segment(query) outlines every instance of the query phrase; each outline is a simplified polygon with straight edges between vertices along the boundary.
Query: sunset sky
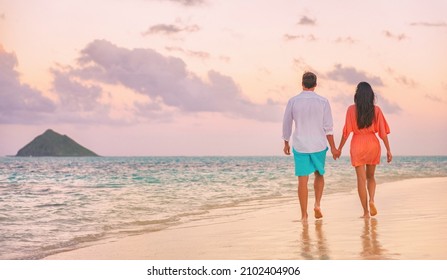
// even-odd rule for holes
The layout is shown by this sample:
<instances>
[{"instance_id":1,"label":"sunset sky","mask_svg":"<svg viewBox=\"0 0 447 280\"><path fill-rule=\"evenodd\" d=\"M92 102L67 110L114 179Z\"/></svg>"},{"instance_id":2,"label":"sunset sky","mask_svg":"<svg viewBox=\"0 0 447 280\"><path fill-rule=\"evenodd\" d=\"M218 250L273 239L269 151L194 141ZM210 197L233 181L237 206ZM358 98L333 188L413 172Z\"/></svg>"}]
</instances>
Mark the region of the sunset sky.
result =
<instances>
[{"instance_id":1,"label":"sunset sky","mask_svg":"<svg viewBox=\"0 0 447 280\"><path fill-rule=\"evenodd\" d=\"M281 122L287 100L301 91L301 76L305 70L314 71L318 77L317 93L328 98L332 107L336 143L340 138L347 106L353 103L353 95L358 81L370 82L378 96L377 103L382 109L391 127L390 143L394 155L447 155L447 0L373 1L342 0L338 1L241 0L57 0L0 0L0 155L15 155L19 149L49 128L69 136L82 145L104 156L278 155L282 155ZM348 147L343 154L349 155Z\"/></svg>"}]
</instances>

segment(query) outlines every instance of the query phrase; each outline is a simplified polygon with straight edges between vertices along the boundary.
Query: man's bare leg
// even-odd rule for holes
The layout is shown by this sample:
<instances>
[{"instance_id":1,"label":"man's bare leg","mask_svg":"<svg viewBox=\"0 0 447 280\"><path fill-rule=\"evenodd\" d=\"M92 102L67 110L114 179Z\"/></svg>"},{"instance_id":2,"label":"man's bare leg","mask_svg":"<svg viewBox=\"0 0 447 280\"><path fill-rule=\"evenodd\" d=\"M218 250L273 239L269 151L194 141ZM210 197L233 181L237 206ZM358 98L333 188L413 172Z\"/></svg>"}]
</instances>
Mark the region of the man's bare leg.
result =
<instances>
[{"instance_id":1,"label":"man's bare leg","mask_svg":"<svg viewBox=\"0 0 447 280\"><path fill-rule=\"evenodd\" d=\"M298 176L298 196L300 204L301 212L302 218L301 216L301 221L305 222L306 221L308 220L307 206L308 202L308 182L309 176Z\"/></svg>"},{"instance_id":2,"label":"man's bare leg","mask_svg":"<svg viewBox=\"0 0 447 280\"><path fill-rule=\"evenodd\" d=\"M315 198L314 210L315 214L315 218L319 219L323 217L322 214L320 206L324 188L324 176L319 173L320 172L315 172L314 186Z\"/></svg>"}]
</instances>

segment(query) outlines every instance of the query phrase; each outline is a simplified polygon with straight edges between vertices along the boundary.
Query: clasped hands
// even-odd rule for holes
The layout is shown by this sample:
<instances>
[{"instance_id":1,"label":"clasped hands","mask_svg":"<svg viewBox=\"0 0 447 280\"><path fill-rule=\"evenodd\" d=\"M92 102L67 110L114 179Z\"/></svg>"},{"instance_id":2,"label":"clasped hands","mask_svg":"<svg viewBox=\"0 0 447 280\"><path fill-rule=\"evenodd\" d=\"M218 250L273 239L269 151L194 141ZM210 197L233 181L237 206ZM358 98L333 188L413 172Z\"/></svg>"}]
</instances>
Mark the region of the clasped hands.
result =
<instances>
[{"instance_id":1,"label":"clasped hands","mask_svg":"<svg viewBox=\"0 0 447 280\"><path fill-rule=\"evenodd\" d=\"M331 148L331 152L334 160L337 160L341 155L341 148L340 150L335 148ZM288 142L285 142L283 150L286 155L290 155L290 146Z\"/></svg>"},{"instance_id":2,"label":"clasped hands","mask_svg":"<svg viewBox=\"0 0 447 280\"><path fill-rule=\"evenodd\" d=\"M340 158L341 154L341 150L335 148L331 148L331 152L334 160L338 160L336 159Z\"/></svg>"}]
</instances>

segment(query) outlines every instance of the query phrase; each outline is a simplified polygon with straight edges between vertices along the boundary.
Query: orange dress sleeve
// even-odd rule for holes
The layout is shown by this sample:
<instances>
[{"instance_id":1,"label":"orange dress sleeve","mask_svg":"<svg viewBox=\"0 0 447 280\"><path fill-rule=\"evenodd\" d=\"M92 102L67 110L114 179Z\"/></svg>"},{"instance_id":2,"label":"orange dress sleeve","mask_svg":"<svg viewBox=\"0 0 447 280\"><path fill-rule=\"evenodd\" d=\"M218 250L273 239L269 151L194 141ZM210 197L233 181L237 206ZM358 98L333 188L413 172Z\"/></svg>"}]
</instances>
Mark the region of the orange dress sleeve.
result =
<instances>
[{"instance_id":1,"label":"orange dress sleeve","mask_svg":"<svg viewBox=\"0 0 447 280\"><path fill-rule=\"evenodd\" d=\"M381 110L377 105L375 108L375 118L374 126L375 133L376 131L381 139L382 139L390 133L390 129L388 124Z\"/></svg>"},{"instance_id":2,"label":"orange dress sleeve","mask_svg":"<svg viewBox=\"0 0 447 280\"><path fill-rule=\"evenodd\" d=\"M344 138L348 138L350 133L353 132L354 129L353 124L353 120L355 123L355 110L352 109L355 107L351 106L349 106L347 111L345 120L345 124L343 130L343 136ZM354 120L353 118L354 115Z\"/></svg>"}]
</instances>

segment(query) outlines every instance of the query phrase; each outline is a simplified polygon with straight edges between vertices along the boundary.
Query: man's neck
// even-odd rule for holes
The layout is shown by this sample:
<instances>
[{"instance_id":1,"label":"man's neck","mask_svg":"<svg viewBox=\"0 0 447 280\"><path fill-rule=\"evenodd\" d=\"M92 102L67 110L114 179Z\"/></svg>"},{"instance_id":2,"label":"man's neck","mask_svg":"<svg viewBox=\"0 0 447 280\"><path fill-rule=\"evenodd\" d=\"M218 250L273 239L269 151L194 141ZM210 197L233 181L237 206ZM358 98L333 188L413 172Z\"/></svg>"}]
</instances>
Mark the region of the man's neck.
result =
<instances>
[{"instance_id":1,"label":"man's neck","mask_svg":"<svg viewBox=\"0 0 447 280\"><path fill-rule=\"evenodd\" d=\"M303 91L314 91L315 89L315 87L311 88L307 88L303 86Z\"/></svg>"}]
</instances>

